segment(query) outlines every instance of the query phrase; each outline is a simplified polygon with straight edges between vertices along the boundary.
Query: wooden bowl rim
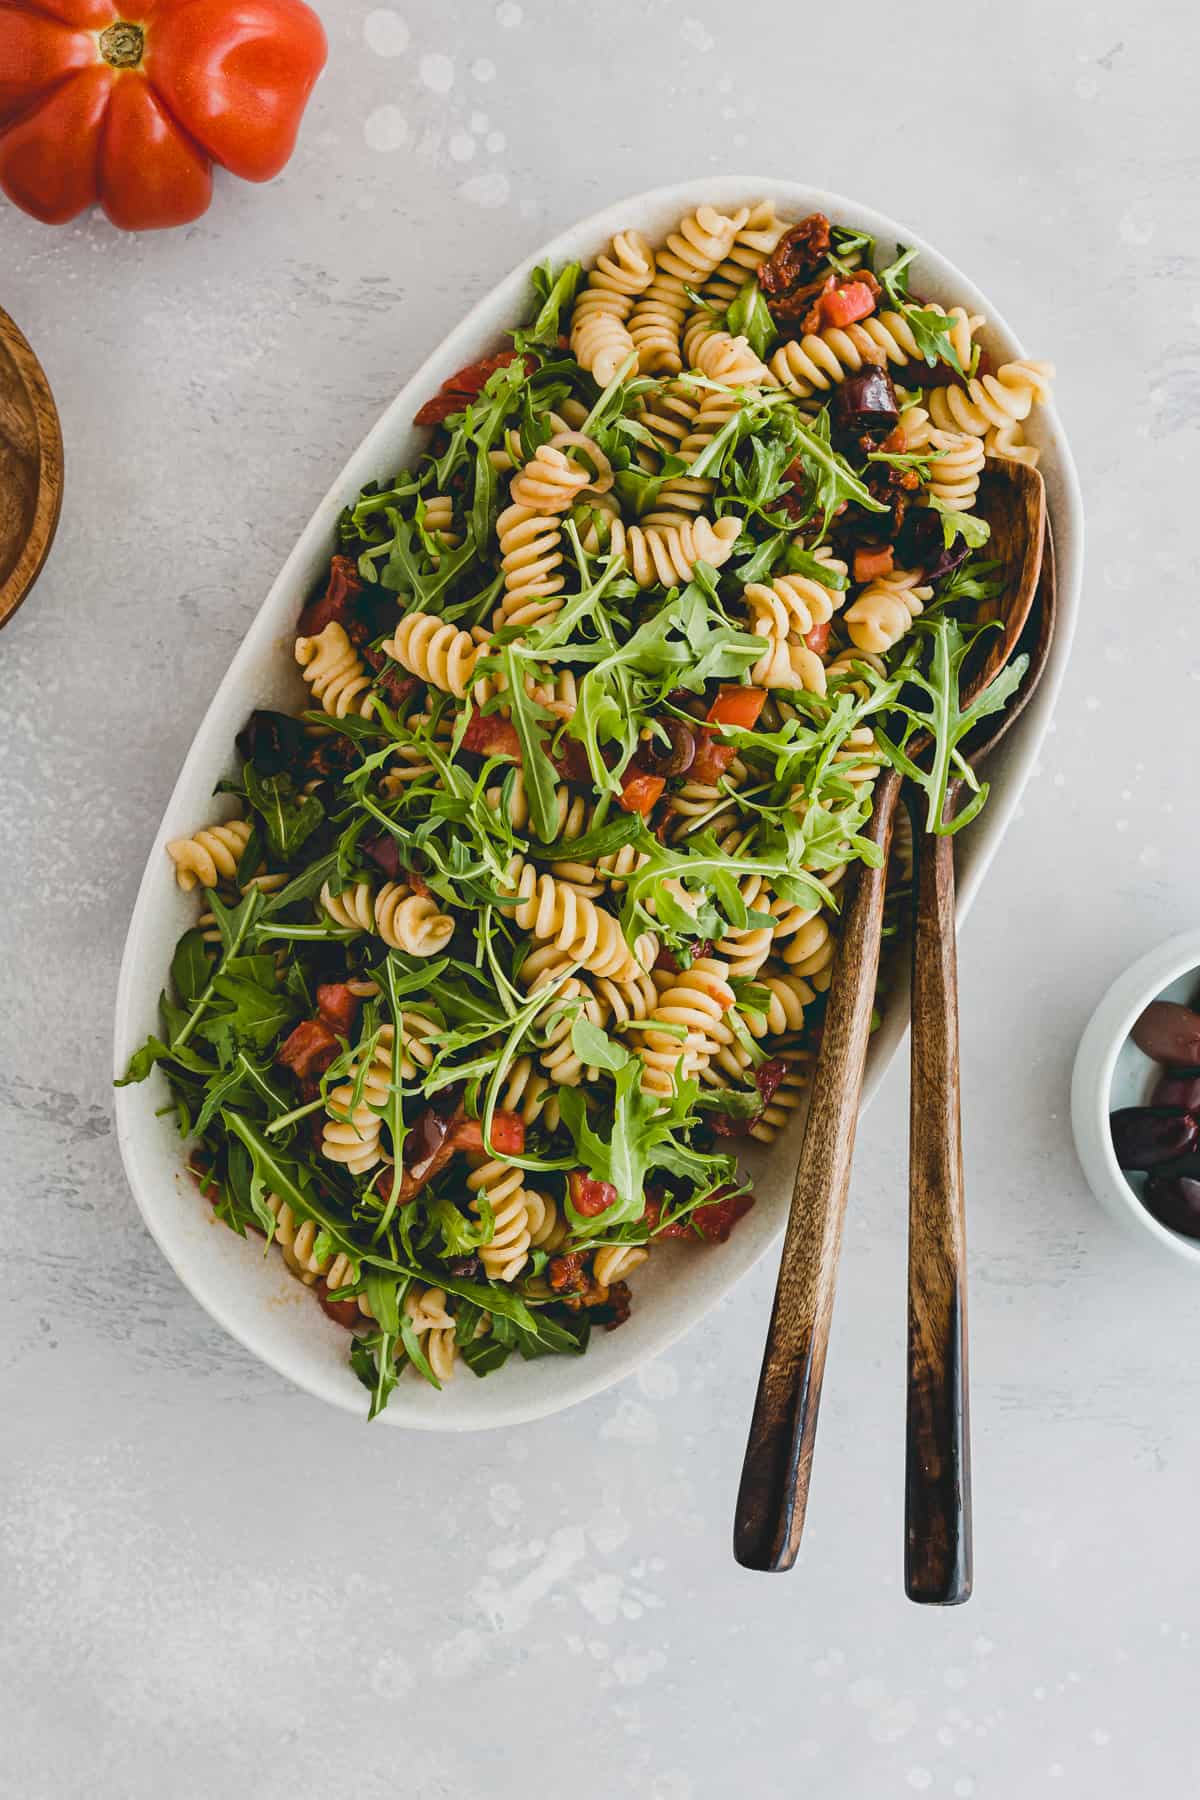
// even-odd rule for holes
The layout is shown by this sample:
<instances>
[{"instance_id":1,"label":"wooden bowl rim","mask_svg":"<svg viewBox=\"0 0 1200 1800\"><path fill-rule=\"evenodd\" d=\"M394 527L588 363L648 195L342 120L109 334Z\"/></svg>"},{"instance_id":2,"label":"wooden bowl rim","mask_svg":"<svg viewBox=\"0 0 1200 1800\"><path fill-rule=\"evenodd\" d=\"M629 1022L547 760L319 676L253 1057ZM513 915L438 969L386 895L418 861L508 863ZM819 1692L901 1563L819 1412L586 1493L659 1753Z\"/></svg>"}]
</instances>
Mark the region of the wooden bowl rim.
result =
<instances>
[{"instance_id":1,"label":"wooden bowl rim","mask_svg":"<svg viewBox=\"0 0 1200 1800\"><path fill-rule=\"evenodd\" d=\"M43 368L25 336L8 313L0 307L0 341L12 359L31 404L38 449L37 489L32 520L27 539L7 577L0 584L0 630L13 617L34 585L44 565L54 538L61 508L64 464L61 426L55 400Z\"/></svg>"}]
</instances>

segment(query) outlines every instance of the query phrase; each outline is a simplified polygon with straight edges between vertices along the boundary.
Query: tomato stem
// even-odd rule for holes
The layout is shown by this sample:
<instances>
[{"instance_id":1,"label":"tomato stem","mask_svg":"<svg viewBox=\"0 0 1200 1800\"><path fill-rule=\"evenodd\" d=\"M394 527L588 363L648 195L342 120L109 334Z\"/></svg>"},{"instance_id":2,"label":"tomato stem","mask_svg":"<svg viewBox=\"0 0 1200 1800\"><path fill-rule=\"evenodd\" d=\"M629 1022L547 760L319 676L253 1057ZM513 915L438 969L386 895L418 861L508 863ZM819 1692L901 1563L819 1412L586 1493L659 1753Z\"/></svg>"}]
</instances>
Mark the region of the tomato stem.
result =
<instances>
[{"instance_id":1,"label":"tomato stem","mask_svg":"<svg viewBox=\"0 0 1200 1800\"><path fill-rule=\"evenodd\" d=\"M105 61L111 66L118 69L136 67L141 61L144 48L144 32L141 26L123 21L117 21L105 29L99 36L99 49Z\"/></svg>"}]
</instances>

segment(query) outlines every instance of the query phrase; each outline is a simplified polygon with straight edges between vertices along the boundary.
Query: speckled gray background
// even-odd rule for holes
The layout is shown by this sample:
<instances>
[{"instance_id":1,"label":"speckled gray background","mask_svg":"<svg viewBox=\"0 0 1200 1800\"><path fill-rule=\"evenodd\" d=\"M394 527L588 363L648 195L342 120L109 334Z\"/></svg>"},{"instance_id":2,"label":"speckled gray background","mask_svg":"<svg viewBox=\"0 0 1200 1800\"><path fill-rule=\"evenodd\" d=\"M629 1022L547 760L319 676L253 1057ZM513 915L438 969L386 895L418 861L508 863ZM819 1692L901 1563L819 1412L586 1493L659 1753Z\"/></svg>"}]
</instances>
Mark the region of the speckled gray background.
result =
<instances>
[{"instance_id":1,"label":"speckled gray background","mask_svg":"<svg viewBox=\"0 0 1200 1800\"><path fill-rule=\"evenodd\" d=\"M374 1796L714 1800L743 1789L767 1800L1182 1795L1197 1785L1198 1300L1197 1279L1127 1245L1086 1194L1068 1137L1067 1082L1075 1040L1098 994L1126 962L1195 919L1196 580L1200 298L1194 219L1196 10L1172 0L1133 18L1122 5L907 8L865 0L850 14L764 3L456 4L371 11L358 0L324 0L333 51L292 166L268 190L222 183L210 215L184 232L128 240L95 218L55 232L0 211L0 298L35 342L59 397L69 458L59 542L36 595L2 638L0 1166L0 1792L19 1797ZM459 1441L370 1431L293 1390L224 1338L175 1282L134 1212L110 1127L109 1022L122 936L148 843L194 728L257 603L330 476L445 325L540 239L611 197L713 168L796 174L907 217L988 288L1033 349L1054 357L1091 514L1084 623L1044 762L964 937L965 1093L972 1221L977 1594L955 1614L912 1609L900 1587L905 1073L898 1064L861 1137L804 1563L788 1580L739 1572L729 1551L731 1510L773 1276L765 1267L664 1362L576 1412L510 1433Z\"/></svg>"}]
</instances>

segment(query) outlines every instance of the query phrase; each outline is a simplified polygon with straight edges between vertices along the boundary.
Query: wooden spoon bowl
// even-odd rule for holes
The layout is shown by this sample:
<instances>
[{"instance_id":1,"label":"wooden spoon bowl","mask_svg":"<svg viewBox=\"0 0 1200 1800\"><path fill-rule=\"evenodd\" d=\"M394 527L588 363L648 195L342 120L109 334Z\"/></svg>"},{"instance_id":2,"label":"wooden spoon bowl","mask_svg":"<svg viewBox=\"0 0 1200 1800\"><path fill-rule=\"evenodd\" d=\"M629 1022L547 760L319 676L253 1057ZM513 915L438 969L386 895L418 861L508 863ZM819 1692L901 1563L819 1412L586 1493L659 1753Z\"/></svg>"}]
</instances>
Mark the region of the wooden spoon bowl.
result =
<instances>
[{"instance_id":1,"label":"wooden spoon bowl","mask_svg":"<svg viewBox=\"0 0 1200 1800\"><path fill-rule=\"evenodd\" d=\"M8 314L0 308L0 628L11 618L34 584L49 552L59 516L63 479L63 448L58 414L47 379L28 342Z\"/></svg>"}]
</instances>

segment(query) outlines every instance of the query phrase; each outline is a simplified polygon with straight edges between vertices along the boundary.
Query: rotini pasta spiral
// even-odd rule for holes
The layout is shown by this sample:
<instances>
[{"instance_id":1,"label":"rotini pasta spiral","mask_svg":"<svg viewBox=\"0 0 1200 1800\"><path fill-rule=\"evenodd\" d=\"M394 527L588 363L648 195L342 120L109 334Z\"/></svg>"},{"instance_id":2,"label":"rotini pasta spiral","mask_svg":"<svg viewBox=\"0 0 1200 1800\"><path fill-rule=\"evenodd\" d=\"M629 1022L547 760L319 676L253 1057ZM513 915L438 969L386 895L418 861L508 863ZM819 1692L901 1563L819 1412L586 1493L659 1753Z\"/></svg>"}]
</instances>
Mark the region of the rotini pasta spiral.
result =
<instances>
[{"instance_id":1,"label":"rotini pasta spiral","mask_svg":"<svg viewBox=\"0 0 1200 1800\"><path fill-rule=\"evenodd\" d=\"M639 1051L644 1065L642 1084L644 1091L662 1098L670 1097L677 1073L681 1079L694 1075L720 1045L730 1042L733 1034L724 1017L734 1009L735 997L728 981L728 965L717 957L697 958L688 969L664 978L665 984L647 1024ZM683 1035L654 1030L655 1024L682 1029Z\"/></svg>"},{"instance_id":2,"label":"rotini pasta spiral","mask_svg":"<svg viewBox=\"0 0 1200 1800\"><path fill-rule=\"evenodd\" d=\"M729 254L706 282L701 291L703 299L717 310L728 309L745 282L755 276L759 265L770 257L787 227L776 215L773 202L764 199L752 206L744 223L737 231Z\"/></svg>"},{"instance_id":3,"label":"rotini pasta spiral","mask_svg":"<svg viewBox=\"0 0 1200 1800\"><path fill-rule=\"evenodd\" d=\"M452 916L441 911L434 900L426 895L416 895L402 882L387 882L376 892L367 881L359 881L335 896L330 892L328 882L323 885L320 895L322 907L342 928L373 933L393 948L415 957L432 957L445 948L456 929Z\"/></svg>"},{"instance_id":4,"label":"rotini pasta spiral","mask_svg":"<svg viewBox=\"0 0 1200 1800\"><path fill-rule=\"evenodd\" d=\"M604 1288L608 1288L615 1282L623 1279L648 1260L650 1252L646 1246L618 1243L599 1247L595 1252L592 1271L594 1279Z\"/></svg>"},{"instance_id":5,"label":"rotini pasta spiral","mask_svg":"<svg viewBox=\"0 0 1200 1800\"><path fill-rule=\"evenodd\" d=\"M648 1018L657 1003L657 991L649 972L639 972L628 980L617 981L606 978L596 978L594 990L607 1012L609 1029L620 1033L629 1025Z\"/></svg>"},{"instance_id":6,"label":"rotini pasta spiral","mask_svg":"<svg viewBox=\"0 0 1200 1800\"><path fill-rule=\"evenodd\" d=\"M186 893L198 886L214 889L220 881L232 882L251 835L252 826L246 820L231 820L204 828L188 838L169 841L165 847L174 864L177 884Z\"/></svg>"},{"instance_id":7,"label":"rotini pasta spiral","mask_svg":"<svg viewBox=\"0 0 1200 1800\"><path fill-rule=\"evenodd\" d=\"M552 942L574 961L597 974L627 981L652 964L658 948L652 933L642 934L631 951L615 917L597 906L594 901L548 875L538 876L532 865L514 857L508 869L504 890L517 901L511 912L517 926L542 942Z\"/></svg>"},{"instance_id":8,"label":"rotini pasta spiral","mask_svg":"<svg viewBox=\"0 0 1200 1800\"><path fill-rule=\"evenodd\" d=\"M563 562L560 523L556 517L515 504L503 510L496 523L505 587L505 595L492 620L495 631L509 625L527 628L555 614L562 605L563 575L559 572Z\"/></svg>"},{"instance_id":9,"label":"rotini pasta spiral","mask_svg":"<svg viewBox=\"0 0 1200 1800\"><path fill-rule=\"evenodd\" d=\"M644 528L626 527L620 519L614 519L611 542L613 553L623 555L629 572L639 588L646 588L658 584L669 587L687 583L691 578L697 563L702 561L717 569L729 559L741 530L742 520L727 515L713 523L703 516L692 520L682 520L676 525Z\"/></svg>"},{"instance_id":10,"label":"rotini pasta spiral","mask_svg":"<svg viewBox=\"0 0 1200 1800\"><path fill-rule=\"evenodd\" d=\"M965 391L951 386L931 389L926 398L931 419L937 428L969 433L982 438L993 431L1003 434L1028 416L1034 404L1048 399L1055 369L1049 362L1019 359L1000 366L996 372L969 380Z\"/></svg>"},{"instance_id":11,"label":"rotini pasta spiral","mask_svg":"<svg viewBox=\"0 0 1200 1800\"><path fill-rule=\"evenodd\" d=\"M691 304L686 289L699 287L731 252L737 232L749 217L746 208L730 218L706 205L684 219L656 256L653 280L635 304L629 319L628 332L637 351L641 373L675 375L681 371L680 346L684 320Z\"/></svg>"},{"instance_id":12,"label":"rotini pasta spiral","mask_svg":"<svg viewBox=\"0 0 1200 1800\"><path fill-rule=\"evenodd\" d=\"M381 1141L382 1121L379 1110L388 1102L393 1080L410 1082L433 1063L433 1051L427 1041L438 1030L433 1022L418 1012L405 1010L401 1014L401 1050L397 1063L394 1026L381 1027L368 1056L355 1059L344 1082L329 1092L321 1149L326 1159L344 1165L353 1175L363 1175L383 1160ZM355 1093L360 1072L364 1074L359 1099L355 1104Z\"/></svg>"},{"instance_id":13,"label":"rotini pasta spiral","mask_svg":"<svg viewBox=\"0 0 1200 1800\"><path fill-rule=\"evenodd\" d=\"M371 690L373 678L353 648L343 626L333 619L314 637L297 637L295 644L295 659L301 666L303 677L324 711L332 716L343 718L354 712L370 717L373 709Z\"/></svg>"},{"instance_id":14,"label":"rotini pasta spiral","mask_svg":"<svg viewBox=\"0 0 1200 1800\"><path fill-rule=\"evenodd\" d=\"M382 643L384 652L409 672L428 684L461 699L465 698L470 688L474 668L484 649L470 635L432 614L414 611L403 616L391 638Z\"/></svg>"},{"instance_id":15,"label":"rotini pasta spiral","mask_svg":"<svg viewBox=\"0 0 1200 1800\"><path fill-rule=\"evenodd\" d=\"M466 1179L472 1211L481 1218L481 1197L490 1207L494 1218L491 1238L478 1249L485 1273L491 1280L512 1282L527 1262L531 1241L529 1210L523 1186L523 1171L510 1163L476 1156L472 1158L473 1169Z\"/></svg>"},{"instance_id":16,"label":"rotini pasta spiral","mask_svg":"<svg viewBox=\"0 0 1200 1800\"><path fill-rule=\"evenodd\" d=\"M889 574L878 577L862 589L844 615L845 624L854 645L862 652L884 654L897 643L933 596L933 587L923 583L920 572L896 570Z\"/></svg>"},{"instance_id":17,"label":"rotini pasta spiral","mask_svg":"<svg viewBox=\"0 0 1200 1800\"><path fill-rule=\"evenodd\" d=\"M522 1055L511 1064L500 1092L498 1104L503 1110L518 1113L526 1125L531 1125L541 1119L550 1131L557 1129L560 1115L557 1093L546 1076L538 1071L531 1055Z\"/></svg>"},{"instance_id":18,"label":"rotini pasta spiral","mask_svg":"<svg viewBox=\"0 0 1200 1800\"><path fill-rule=\"evenodd\" d=\"M321 1228L311 1220L298 1220L288 1203L275 1193L269 1192L264 1195L265 1204L276 1220L274 1239L289 1270L308 1287L323 1279L330 1290L349 1285L358 1279L358 1270L343 1253L330 1251L319 1257L314 1252ZM364 1295L359 1300L359 1308L364 1316L370 1316Z\"/></svg>"},{"instance_id":19,"label":"rotini pasta spiral","mask_svg":"<svg viewBox=\"0 0 1200 1800\"><path fill-rule=\"evenodd\" d=\"M567 1224L555 1202L550 1197L527 1187L524 1191L531 1248L540 1249L551 1255L563 1246L569 1235Z\"/></svg>"},{"instance_id":20,"label":"rotini pasta spiral","mask_svg":"<svg viewBox=\"0 0 1200 1800\"><path fill-rule=\"evenodd\" d=\"M697 369L709 379L733 386L773 384L773 379L744 336L733 336L706 310L697 309L689 317L685 325L682 341L684 360L688 369Z\"/></svg>"},{"instance_id":21,"label":"rotini pasta spiral","mask_svg":"<svg viewBox=\"0 0 1200 1800\"><path fill-rule=\"evenodd\" d=\"M658 453L663 456L680 454L680 447L691 432L704 397L703 390L684 381L665 383L648 395L636 417L638 422L654 439Z\"/></svg>"},{"instance_id":22,"label":"rotini pasta spiral","mask_svg":"<svg viewBox=\"0 0 1200 1800\"><path fill-rule=\"evenodd\" d=\"M612 470L607 457L593 439L577 431L562 431L538 448L535 454L512 479L510 490L512 502L534 513L555 514L567 511L582 492L589 489L599 493L607 492L613 482ZM574 460L565 453L564 444L576 451Z\"/></svg>"},{"instance_id":23,"label":"rotini pasta spiral","mask_svg":"<svg viewBox=\"0 0 1200 1800\"><path fill-rule=\"evenodd\" d=\"M560 951L554 950L549 954L534 952L524 963L522 974L532 995L557 981L554 995L538 1018L538 1038L542 1047L538 1058L548 1077L558 1086L577 1086L584 1077L585 1067L573 1047L572 1034L576 1018L581 1015L594 1025L601 1026L605 1018L604 1007L589 985L576 976L558 979L572 960ZM596 1071L590 1070L588 1079L595 1079Z\"/></svg>"},{"instance_id":24,"label":"rotini pasta spiral","mask_svg":"<svg viewBox=\"0 0 1200 1800\"><path fill-rule=\"evenodd\" d=\"M636 351L626 324L637 296L646 291L655 275L654 251L637 230L616 234L607 252L599 256L573 312L570 342L572 353L603 389L614 379L622 364Z\"/></svg>"},{"instance_id":25,"label":"rotini pasta spiral","mask_svg":"<svg viewBox=\"0 0 1200 1800\"><path fill-rule=\"evenodd\" d=\"M909 407L901 414L899 424L908 451L928 450L932 452L929 463L930 477L929 494L954 510L964 512L974 508L981 474L985 464L985 447L981 439L967 433L937 429L931 424L929 415L923 407Z\"/></svg>"},{"instance_id":26,"label":"rotini pasta spiral","mask_svg":"<svg viewBox=\"0 0 1200 1800\"><path fill-rule=\"evenodd\" d=\"M746 1026L755 1038L780 1036L801 1030L804 1022L804 1009L814 1001L814 989L794 970L786 968L759 973L756 984L767 991L769 999L765 1014L746 1013Z\"/></svg>"},{"instance_id":27,"label":"rotini pasta spiral","mask_svg":"<svg viewBox=\"0 0 1200 1800\"><path fill-rule=\"evenodd\" d=\"M432 1371L439 1384L453 1378L458 1354L455 1323L447 1308L446 1290L414 1284L407 1291L403 1304L404 1310L416 1334L423 1339L423 1350Z\"/></svg>"},{"instance_id":28,"label":"rotini pasta spiral","mask_svg":"<svg viewBox=\"0 0 1200 1800\"><path fill-rule=\"evenodd\" d=\"M843 328L831 328L783 344L770 360L769 368L776 381L802 400L840 384L848 373L857 372L867 363L922 364L924 356L903 313L886 310ZM928 309L954 321L951 338L965 369L971 358L970 333L981 321L970 318L961 306L945 310L933 302ZM948 393L956 390L938 388L937 393Z\"/></svg>"}]
</instances>

